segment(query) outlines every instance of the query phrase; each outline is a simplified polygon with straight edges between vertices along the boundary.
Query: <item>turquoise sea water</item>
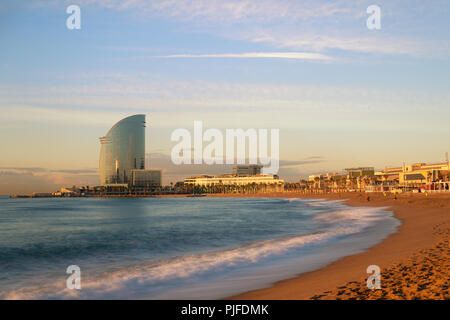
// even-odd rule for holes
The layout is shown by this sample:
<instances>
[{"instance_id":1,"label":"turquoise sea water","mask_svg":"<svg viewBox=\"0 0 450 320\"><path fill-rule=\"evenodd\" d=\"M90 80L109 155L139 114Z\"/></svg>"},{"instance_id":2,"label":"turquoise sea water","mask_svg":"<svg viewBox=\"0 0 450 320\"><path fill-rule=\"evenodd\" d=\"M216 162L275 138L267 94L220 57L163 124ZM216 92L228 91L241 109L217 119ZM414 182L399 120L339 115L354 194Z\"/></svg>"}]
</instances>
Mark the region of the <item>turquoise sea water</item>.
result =
<instances>
[{"instance_id":1,"label":"turquoise sea water","mask_svg":"<svg viewBox=\"0 0 450 320\"><path fill-rule=\"evenodd\" d=\"M111 299L183 298L187 299L218 298L269 285L274 281L317 268L346 255L362 251L395 231L399 223L389 212L376 208L358 208L345 206L341 202L309 199L259 198L120 198L12 199L3 197L0 201L0 298L7 299L21 298L30 299ZM66 289L66 267L77 264L81 270L81 290Z\"/></svg>"}]
</instances>

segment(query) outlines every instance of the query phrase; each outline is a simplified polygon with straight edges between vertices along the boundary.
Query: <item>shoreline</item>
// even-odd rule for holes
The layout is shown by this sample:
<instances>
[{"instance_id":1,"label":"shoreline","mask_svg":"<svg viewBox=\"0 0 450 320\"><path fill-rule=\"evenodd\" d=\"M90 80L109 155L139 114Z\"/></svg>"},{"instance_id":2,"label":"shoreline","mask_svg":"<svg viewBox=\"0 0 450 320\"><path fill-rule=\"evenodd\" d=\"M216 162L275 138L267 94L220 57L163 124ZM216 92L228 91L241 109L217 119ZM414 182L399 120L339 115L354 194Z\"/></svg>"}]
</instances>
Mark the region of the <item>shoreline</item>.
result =
<instances>
[{"instance_id":1,"label":"shoreline","mask_svg":"<svg viewBox=\"0 0 450 320\"><path fill-rule=\"evenodd\" d=\"M285 279L266 283L266 287L254 290L247 284L242 286L242 292L220 299L256 300L361 299L450 299L450 240L450 193L416 194L411 193L398 195L377 193L362 193L356 192L317 194L306 194L290 192L242 194L205 194L204 197L249 198L293 198L339 200L351 207L377 207L388 211L401 222L396 231L372 246L367 244L360 253L346 255L313 271L304 272L305 268L299 267L289 274L282 274L273 269L275 275L274 279ZM367 267L375 264L381 268L381 290L367 290L366 279L370 275L366 273ZM154 197L186 197L190 195L155 195Z\"/></svg>"},{"instance_id":2,"label":"shoreline","mask_svg":"<svg viewBox=\"0 0 450 320\"><path fill-rule=\"evenodd\" d=\"M447 275L437 274L435 281L443 281L442 288L434 288L434 292L429 293L418 280L427 283L427 278L411 273L403 272L411 263L411 258L414 254L415 259L429 260L426 251L436 247L436 243L441 241L438 253L448 254L448 232L450 224L450 194L434 194L427 196L423 194L400 194L395 200L394 195L349 193L317 195L306 195L294 193L274 193L270 194L261 194L207 195L211 197L263 197L310 198L334 200L346 200L344 204L352 206L386 207L386 211L394 211L394 217L400 220L401 224L396 232L374 246L361 253L346 256L317 270L300 274L293 278L279 281L266 288L245 292L224 299L258 300L337 299L410 299L414 298L431 299L450 299L447 282L448 276L448 267L441 269L441 263L434 266ZM368 275L365 269L370 265L378 265L381 269L382 289L369 291L365 284ZM429 268L434 268L432 264L424 268L416 262L413 267L421 268L419 272L426 273ZM392 275L393 269L400 265L402 270ZM383 278L389 283L390 287L383 287ZM401 290L406 287L410 288L407 295ZM438 262L446 263L445 259L437 258ZM437 256L435 252L429 253L432 257ZM435 290L443 290L441 295ZM368 195L371 201L365 200Z\"/></svg>"}]
</instances>

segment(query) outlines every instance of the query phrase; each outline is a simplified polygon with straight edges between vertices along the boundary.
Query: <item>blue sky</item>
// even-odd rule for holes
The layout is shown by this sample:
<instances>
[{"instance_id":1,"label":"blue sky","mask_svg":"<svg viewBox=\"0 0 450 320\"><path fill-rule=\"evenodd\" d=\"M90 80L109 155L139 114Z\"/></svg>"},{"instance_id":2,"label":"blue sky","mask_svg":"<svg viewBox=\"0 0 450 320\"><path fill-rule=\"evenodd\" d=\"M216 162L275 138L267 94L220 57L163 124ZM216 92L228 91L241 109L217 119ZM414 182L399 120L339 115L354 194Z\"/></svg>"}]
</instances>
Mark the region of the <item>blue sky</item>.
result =
<instances>
[{"instance_id":1,"label":"blue sky","mask_svg":"<svg viewBox=\"0 0 450 320\"><path fill-rule=\"evenodd\" d=\"M397 166L404 162L440 162L449 148L450 88L450 1L298 1L276 0L244 1L162 0L86 1L3 1L0 5L0 149L0 194L43 186L48 189L65 184L97 184L98 140L120 118L135 113L146 113L148 117L147 144L148 166L165 168L165 182L175 181L195 170L171 166L167 157L174 143L170 141L170 132L177 128L192 128L193 120L203 120L207 128L280 128L280 155L285 164L279 173L290 181L315 172L336 171L353 165ZM75 3L81 7L81 30L66 29L66 7ZM373 3L381 7L381 30L368 30L366 8Z\"/></svg>"}]
</instances>

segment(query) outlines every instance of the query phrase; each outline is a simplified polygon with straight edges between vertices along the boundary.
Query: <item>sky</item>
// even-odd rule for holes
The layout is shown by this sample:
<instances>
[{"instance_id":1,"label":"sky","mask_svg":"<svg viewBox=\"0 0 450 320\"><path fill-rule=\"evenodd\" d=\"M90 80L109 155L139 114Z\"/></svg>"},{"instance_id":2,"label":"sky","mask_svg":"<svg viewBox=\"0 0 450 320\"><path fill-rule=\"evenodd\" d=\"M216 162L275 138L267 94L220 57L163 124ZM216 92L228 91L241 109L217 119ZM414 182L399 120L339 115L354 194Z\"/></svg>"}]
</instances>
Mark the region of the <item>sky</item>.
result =
<instances>
[{"instance_id":1,"label":"sky","mask_svg":"<svg viewBox=\"0 0 450 320\"><path fill-rule=\"evenodd\" d=\"M280 176L288 181L295 181L314 173L337 172L351 166L373 166L377 169L417 162L441 162L450 148L450 1L390 1L187 0L11 1L0 1L0 194L52 191L62 186L99 184L98 172L99 140L121 118L138 113L147 114L146 149L146 168L163 169L163 183L175 182L193 174L229 172L231 167L174 165L170 159L171 148L177 143L170 140L171 133L178 128L193 130L194 120L202 120L205 128L232 129L264 128L280 130ZM67 7L74 4L81 9L81 29L67 29ZM381 29L370 30L365 23L370 15L366 11L371 4L381 8Z\"/></svg>"}]
</instances>

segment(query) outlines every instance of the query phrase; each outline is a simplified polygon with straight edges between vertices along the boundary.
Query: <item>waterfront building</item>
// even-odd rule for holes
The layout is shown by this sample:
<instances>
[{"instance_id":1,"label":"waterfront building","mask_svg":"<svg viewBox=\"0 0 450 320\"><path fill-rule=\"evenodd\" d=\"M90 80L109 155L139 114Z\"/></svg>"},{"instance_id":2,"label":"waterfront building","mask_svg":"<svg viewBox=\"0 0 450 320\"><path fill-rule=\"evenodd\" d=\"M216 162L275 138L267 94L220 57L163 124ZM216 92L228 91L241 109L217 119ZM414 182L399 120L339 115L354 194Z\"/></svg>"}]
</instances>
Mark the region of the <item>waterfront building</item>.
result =
<instances>
[{"instance_id":1,"label":"waterfront building","mask_svg":"<svg viewBox=\"0 0 450 320\"><path fill-rule=\"evenodd\" d=\"M81 190L82 189L74 187L71 188L67 187L63 187L58 191L51 194L54 196L78 196L81 194Z\"/></svg>"},{"instance_id":2,"label":"waterfront building","mask_svg":"<svg viewBox=\"0 0 450 320\"><path fill-rule=\"evenodd\" d=\"M315 175L311 175L308 177L308 181L311 182L319 181L324 179L324 175L322 174L313 174Z\"/></svg>"},{"instance_id":3,"label":"waterfront building","mask_svg":"<svg viewBox=\"0 0 450 320\"><path fill-rule=\"evenodd\" d=\"M403 170L399 175L399 183L402 187L409 188L418 188L422 186L429 185L440 182L444 182L444 187L448 188L450 169L449 162L443 163L429 164L421 163L417 163L403 166Z\"/></svg>"},{"instance_id":4,"label":"waterfront building","mask_svg":"<svg viewBox=\"0 0 450 320\"><path fill-rule=\"evenodd\" d=\"M188 178L184 179L184 184L199 187L224 186L243 186L255 184L256 185L268 185L282 188L284 185L284 180L279 178L277 175L260 175L262 174L247 176L238 176L231 174L227 174L223 175L219 175L211 176L207 175L195 176Z\"/></svg>"},{"instance_id":5,"label":"waterfront building","mask_svg":"<svg viewBox=\"0 0 450 320\"><path fill-rule=\"evenodd\" d=\"M448 162L429 164L421 163L416 163L409 165L404 165L401 167L387 168L377 172L375 174L378 183L377 190L383 191L394 190L400 188L405 191L423 189L421 190L438 191L448 191L450 187L450 167Z\"/></svg>"},{"instance_id":6,"label":"waterfront building","mask_svg":"<svg viewBox=\"0 0 450 320\"><path fill-rule=\"evenodd\" d=\"M403 172L403 168L401 167L395 167L393 168L386 168L383 170L375 172L375 176L381 180L382 181L395 181L395 179L398 183L399 177L401 172Z\"/></svg>"},{"instance_id":7,"label":"waterfront building","mask_svg":"<svg viewBox=\"0 0 450 320\"><path fill-rule=\"evenodd\" d=\"M322 181L333 181L341 179L343 176L343 175L336 173L330 172L326 174L319 174L311 175L308 177L308 181L311 182L324 180Z\"/></svg>"},{"instance_id":8,"label":"waterfront building","mask_svg":"<svg viewBox=\"0 0 450 320\"><path fill-rule=\"evenodd\" d=\"M161 186L161 177L162 175L161 170L154 170L138 169L134 169L130 172L132 177L131 184L135 187L157 187Z\"/></svg>"},{"instance_id":9,"label":"waterfront building","mask_svg":"<svg viewBox=\"0 0 450 320\"><path fill-rule=\"evenodd\" d=\"M126 185L130 185L132 178L132 170L139 169L145 169L145 114L137 114L123 119L116 123L108 132L105 136L100 138L101 147L100 154L99 167L100 181L103 186Z\"/></svg>"}]
</instances>

